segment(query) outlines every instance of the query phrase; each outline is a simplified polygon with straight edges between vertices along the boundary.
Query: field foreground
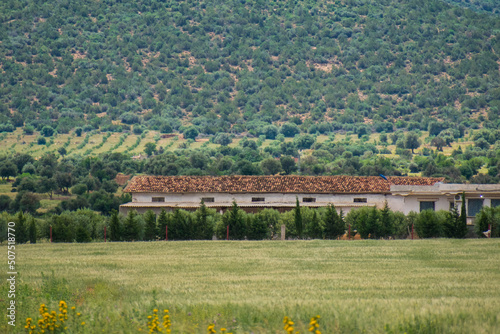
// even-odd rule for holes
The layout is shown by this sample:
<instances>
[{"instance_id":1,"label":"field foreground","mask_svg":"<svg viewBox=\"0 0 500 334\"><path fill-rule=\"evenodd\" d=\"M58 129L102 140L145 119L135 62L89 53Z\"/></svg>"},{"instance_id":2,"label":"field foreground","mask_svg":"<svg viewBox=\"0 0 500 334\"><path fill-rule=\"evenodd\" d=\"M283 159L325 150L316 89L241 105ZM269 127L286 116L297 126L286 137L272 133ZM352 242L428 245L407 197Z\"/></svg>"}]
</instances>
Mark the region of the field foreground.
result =
<instances>
[{"instance_id":1,"label":"field foreground","mask_svg":"<svg viewBox=\"0 0 500 334\"><path fill-rule=\"evenodd\" d=\"M0 332L14 333L23 332L26 317L37 319L39 304L46 303L50 310L57 309L57 304L62 298L71 306L76 306L86 324L83 332L130 333L147 330L147 316L152 314L154 308L170 310L173 333L206 333L208 324L215 321L217 334L221 326L234 333L284 333L282 319L286 315L296 322L296 330L306 334L311 316L320 315L320 331L324 333L500 333L500 240L445 240L410 241L350 241L167 242L18 245L16 260L18 275L16 302L18 309L16 329L1 322ZM1 284L0 306L6 310L7 285ZM5 282L5 269L1 280Z\"/></svg>"}]
</instances>

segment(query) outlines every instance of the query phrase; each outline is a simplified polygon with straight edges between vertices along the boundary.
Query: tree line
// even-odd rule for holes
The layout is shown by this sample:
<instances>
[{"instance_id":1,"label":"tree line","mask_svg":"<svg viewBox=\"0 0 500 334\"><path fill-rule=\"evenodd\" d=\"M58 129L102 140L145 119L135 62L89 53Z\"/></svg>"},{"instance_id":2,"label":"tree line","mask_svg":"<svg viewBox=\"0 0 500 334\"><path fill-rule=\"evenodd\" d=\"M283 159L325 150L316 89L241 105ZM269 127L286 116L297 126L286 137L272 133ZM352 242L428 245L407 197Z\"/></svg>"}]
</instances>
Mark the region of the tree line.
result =
<instances>
[{"instance_id":1,"label":"tree line","mask_svg":"<svg viewBox=\"0 0 500 334\"><path fill-rule=\"evenodd\" d=\"M362 239L406 239L411 237L412 233L420 238L464 238L469 235L464 212L458 212L455 208L448 211L440 211L426 210L419 213L410 212L407 216L400 212L391 211L386 204L381 210L375 207L364 207L352 210L345 215L333 205L314 209L297 205L293 210L282 212L272 209L264 209L256 213L246 213L234 201L232 207L222 214L202 203L196 211L177 209L171 212L163 210L157 215L150 210L141 215L132 209L126 216L114 211L107 217L88 209L69 211L43 219L21 212L11 215L5 212L0 215L1 242L5 240L8 220L16 222L16 242L23 243L49 239L51 232L53 242L102 242L106 236L107 241L201 240L224 240L229 236L229 240L267 240L280 238L281 226L285 225L286 239L327 239L334 240L342 237L351 238L358 233ZM484 237L484 233L491 225L491 237L500 237L500 207L484 207L476 217L474 233L479 237Z\"/></svg>"}]
</instances>

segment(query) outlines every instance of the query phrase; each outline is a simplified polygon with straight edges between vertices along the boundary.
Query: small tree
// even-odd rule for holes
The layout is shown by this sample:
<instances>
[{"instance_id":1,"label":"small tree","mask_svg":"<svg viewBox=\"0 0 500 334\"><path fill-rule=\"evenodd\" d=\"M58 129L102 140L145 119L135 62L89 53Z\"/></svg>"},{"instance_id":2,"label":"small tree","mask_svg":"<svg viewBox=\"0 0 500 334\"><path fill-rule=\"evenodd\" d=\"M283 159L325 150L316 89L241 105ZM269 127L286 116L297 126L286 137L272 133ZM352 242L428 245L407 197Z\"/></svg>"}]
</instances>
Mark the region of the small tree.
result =
<instances>
[{"instance_id":1,"label":"small tree","mask_svg":"<svg viewBox=\"0 0 500 334\"><path fill-rule=\"evenodd\" d=\"M38 208L40 207L40 202L38 198L35 193L24 191L17 194L15 199L11 206L12 206L13 211L15 211L19 210L25 212L35 213Z\"/></svg>"},{"instance_id":2,"label":"small tree","mask_svg":"<svg viewBox=\"0 0 500 334\"><path fill-rule=\"evenodd\" d=\"M388 205L387 201L385 201L384 207L380 212L380 227L379 236L382 237L387 237L393 234L394 230L394 220L392 214L392 213L389 208Z\"/></svg>"},{"instance_id":3,"label":"small tree","mask_svg":"<svg viewBox=\"0 0 500 334\"><path fill-rule=\"evenodd\" d=\"M81 243L86 243L91 241L92 240L89 232L83 225L78 225L75 236L76 242Z\"/></svg>"},{"instance_id":4,"label":"small tree","mask_svg":"<svg viewBox=\"0 0 500 334\"><path fill-rule=\"evenodd\" d=\"M285 173L286 174L290 174L296 171L297 169L297 167L294 158L290 156L281 156L280 161L282 168Z\"/></svg>"},{"instance_id":5,"label":"small tree","mask_svg":"<svg viewBox=\"0 0 500 334\"><path fill-rule=\"evenodd\" d=\"M166 209L162 209L158 217L157 222L159 229L159 236L164 240L166 237L166 228L169 224L170 221L166 211L164 210Z\"/></svg>"},{"instance_id":6,"label":"small tree","mask_svg":"<svg viewBox=\"0 0 500 334\"><path fill-rule=\"evenodd\" d=\"M16 176L18 171L17 167L13 162L9 161L4 161L0 163L0 177L1 175L2 179L7 178L8 181L11 178L9 177L14 177Z\"/></svg>"},{"instance_id":7,"label":"small tree","mask_svg":"<svg viewBox=\"0 0 500 334\"><path fill-rule=\"evenodd\" d=\"M26 243L29 239L26 223L26 217L21 210L16 214L17 222L15 229L16 231L16 242L20 244Z\"/></svg>"},{"instance_id":8,"label":"small tree","mask_svg":"<svg viewBox=\"0 0 500 334\"><path fill-rule=\"evenodd\" d=\"M144 240L149 240L147 241L155 240L157 235L157 226L156 217L155 213L151 210L147 210L144 216L145 225Z\"/></svg>"},{"instance_id":9,"label":"small tree","mask_svg":"<svg viewBox=\"0 0 500 334\"><path fill-rule=\"evenodd\" d=\"M139 236L140 229L139 224L137 218L137 212L134 210L130 210L125 220L124 224L123 239L126 241L131 241L138 240Z\"/></svg>"},{"instance_id":10,"label":"small tree","mask_svg":"<svg viewBox=\"0 0 500 334\"><path fill-rule=\"evenodd\" d=\"M308 225L308 234L310 238L319 239L323 238L323 226L321 222L318 217L317 212L315 209L311 221Z\"/></svg>"},{"instance_id":11,"label":"small tree","mask_svg":"<svg viewBox=\"0 0 500 334\"><path fill-rule=\"evenodd\" d=\"M35 244L37 239L37 230L34 217L32 217L30 218L29 229L29 238L30 244Z\"/></svg>"},{"instance_id":12,"label":"small tree","mask_svg":"<svg viewBox=\"0 0 500 334\"><path fill-rule=\"evenodd\" d=\"M189 240L194 238L191 232L192 222L190 216L184 211L176 209L171 220L169 227L169 236L174 240Z\"/></svg>"},{"instance_id":13,"label":"small tree","mask_svg":"<svg viewBox=\"0 0 500 334\"><path fill-rule=\"evenodd\" d=\"M57 185L54 179L53 178L49 178L45 176L38 179L36 187L36 191L39 193L44 193L48 194L50 199L52 200L53 194L54 191L58 189Z\"/></svg>"},{"instance_id":14,"label":"small tree","mask_svg":"<svg viewBox=\"0 0 500 334\"><path fill-rule=\"evenodd\" d=\"M11 206L12 200L9 196L5 195L0 195L0 211L8 211L10 207Z\"/></svg>"},{"instance_id":15,"label":"small tree","mask_svg":"<svg viewBox=\"0 0 500 334\"><path fill-rule=\"evenodd\" d=\"M223 217L224 222L229 228L229 238L237 240L243 240L246 234L246 226L244 216L242 210L240 210L236 202L233 201L231 209L228 214Z\"/></svg>"},{"instance_id":16,"label":"small tree","mask_svg":"<svg viewBox=\"0 0 500 334\"><path fill-rule=\"evenodd\" d=\"M270 231L268 226L265 221L258 219L259 218L251 214L247 215L246 223L247 227L247 238L250 240L261 240L269 237Z\"/></svg>"},{"instance_id":17,"label":"small tree","mask_svg":"<svg viewBox=\"0 0 500 334\"><path fill-rule=\"evenodd\" d=\"M57 150L59 154L63 157L67 154L67 152L66 148L62 147L59 147L61 148L57 148L59 149Z\"/></svg>"},{"instance_id":18,"label":"small tree","mask_svg":"<svg viewBox=\"0 0 500 334\"><path fill-rule=\"evenodd\" d=\"M326 208L325 220L324 218L325 226L325 238L330 239L336 239L341 236L345 233L345 223L341 217L338 214L334 205L332 204Z\"/></svg>"},{"instance_id":19,"label":"small tree","mask_svg":"<svg viewBox=\"0 0 500 334\"><path fill-rule=\"evenodd\" d=\"M44 137L51 137L54 133L54 129L50 126L47 125L42 128L41 133Z\"/></svg>"},{"instance_id":20,"label":"small tree","mask_svg":"<svg viewBox=\"0 0 500 334\"><path fill-rule=\"evenodd\" d=\"M278 173L282 170L282 167L280 161L272 158L267 158L269 159L262 160L260 164L264 174L269 175L274 175Z\"/></svg>"},{"instance_id":21,"label":"small tree","mask_svg":"<svg viewBox=\"0 0 500 334\"><path fill-rule=\"evenodd\" d=\"M202 240L207 240L212 239L213 235L213 226L209 218L209 214L208 209L205 204L203 199L200 204L200 208L196 211L196 224L195 239Z\"/></svg>"},{"instance_id":22,"label":"small tree","mask_svg":"<svg viewBox=\"0 0 500 334\"><path fill-rule=\"evenodd\" d=\"M428 209L430 210L425 210L421 212L418 216L416 221L415 228L420 238L430 238L439 237L441 233L441 228L439 220L437 215L435 211Z\"/></svg>"},{"instance_id":23,"label":"small tree","mask_svg":"<svg viewBox=\"0 0 500 334\"><path fill-rule=\"evenodd\" d=\"M295 224L297 235L299 239L302 238L303 228L303 223L301 213L300 203L299 202L298 197L296 197L296 206L294 210L294 216Z\"/></svg>"},{"instance_id":24,"label":"small tree","mask_svg":"<svg viewBox=\"0 0 500 334\"><path fill-rule=\"evenodd\" d=\"M156 144L150 142L145 144L145 150L144 150L148 157L156 153Z\"/></svg>"},{"instance_id":25,"label":"small tree","mask_svg":"<svg viewBox=\"0 0 500 334\"><path fill-rule=\"evenodd\" d=\"M110 218L109 228L110 230L110 240L113 241L120 241L121 239L121 225L119 216L117 211L116 210L112 210Z\"/></svg>"},{"instance_id":26,"label":"small tree","mask_svg":"<svg viewBox=\"0 0 500 334\"><path fill-rule=\"evenodd\" d=\"M232 143L232 139L230 135L226 133L219 133L214 137L213 141L215 144L219 144L223 146L226 146Z\"/></svg>"},{"instance_id":27,"label":"small tree","mask_svg":"<svg viewBox=\"0 0 500 334\"><path fill-rule=\"evenodd\" d=\"M189 126L191 127L186 128L183 133L185 139L191 139L196 140L196 138L198 135L199 134L197 129L193 126Z\"/></svg>"},{"instance_id":28,"label":"small tree","mask_svg":"<svg viewBox=\"0 0 500 334\"><path fill-rule=\"evenodd\" d=\"M414 153L414 149L418 149L416 148L420 147L421 143L419 139L418 135L412 132L410 132L405 136L404 147L407 149L411 149L412 153Z\"/></svg>"}]
</instances>

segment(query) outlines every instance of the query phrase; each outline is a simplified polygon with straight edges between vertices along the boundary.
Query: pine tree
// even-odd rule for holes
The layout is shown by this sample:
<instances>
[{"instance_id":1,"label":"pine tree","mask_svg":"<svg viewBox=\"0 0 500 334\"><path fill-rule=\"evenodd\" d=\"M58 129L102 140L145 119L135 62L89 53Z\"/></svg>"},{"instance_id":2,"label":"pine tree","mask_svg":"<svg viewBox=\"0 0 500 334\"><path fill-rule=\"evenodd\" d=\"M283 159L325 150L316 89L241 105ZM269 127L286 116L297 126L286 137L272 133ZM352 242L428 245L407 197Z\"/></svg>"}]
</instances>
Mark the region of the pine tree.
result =
<instances>
[{"instance_id":1,"label":"pine tree","mask_svg":"<svg viewBox=\"0 0 500 334\"><path fill-rule=\"evenodd\" d=\"M245 220L241 211L235 201L233 201L232 207L229 213L227 225L229 226L229 235L231 239L239 240L243 240L246 235L246 227Z\"/></svg>"},{"instance_id":2,"label":"pine tree","mask_svg":"<svg viewBox=\"0 0 500 334\"><path fill-rule=\"evenodd\" d=\"M384 207L380 212L380 237L387 237L393 234L393 221L389 207L387 201L385 201Z\"/></svg>"},{"instance_id":3,"label":"pine tree","mask_svg":"<svg viewBox=\"0 0 500 334\"><path fill-rule=\"evenodd\" d=\"M165 209L162 209L158 217L157 224L158 222L159 232L159 237L163 240L167 239L166 238L166 228L169 224L170 220Z\"/></svg>"},{"instance_id":4,"label":"pine tree","mask_svg":"<svg viewBox=\"0 0 500 334\"><path fill-rule=\"evenodd\" d=\"M26 243L29 239L28 234L26 223L26 217L23 213L22 211L19 211L16 217L17 219L17 223L15 228L16 230L16 242L20 244Z\"/></svg>"},{"instance_id":5,"label":"pine tree","mask_svg":"<svg viewBox=\"0 0 500 334\"><path fill-rule=\"evenodd\" d=\"M187 240L191 239L189 231L189 222L187 217L177 208L174 212L172 220L169 226L169 238L176 240Z\"/></svg>"},{"instance_id":6,"label":"pine tree","mask_svg":"<svg viewBox=\"0 0 500 334\"><path fill-rule=\"evenodd\" d=\"M336 239L341 236L345 233L345 224L341 216L337 212L335 206L332 204L327 207L326 211L325 220L325 238L330 239Z\"/></svg>"},{"instance_id":7,"label":"pine tree","mask_svg":"<svg viewBox=\"0 0 500 334\"><path fill-rule=\"evenodd\" d=\"M30 244L35 244L37 239L37 231L34 217L31 217L29 227L29 238Z\"/></svg>"},{"instance_id":8,"label":"pine tree","mask_svg":"<svg viewBox=\"0 0 500 334\"><path fill-rule=\"evenodd\" d=\"M130 210L125 220L124 225L123 239L126 241L131 241L138 240L139 236L139 225L137 219L137 212L134 210Z\"/></svg>"},{"instance_id":9,"label":"pine tree","mask_svg":"<svg viewBox=\"0 0 500 334\"><path fill-rule=\"evenodd\" d=\"M381 225L379 211L375 206L373 206L369 213L367 223L370 238L375 239L379 237L380 237Z\"/></svg>"},{"instance_id":10,"label":"pine tree","mask_svg":"<svg viewBox=\"0 0 500 334\"><path fill-rule=\"evenodd\" d=\"M110 240L113 241L120 241L121 239L121 226L119 216L117 211L113 210L111 213L110 221L109 225L110 229Z\"/></svg>"},{"instance_id":11,"label":"pine tree","mask_svg":"<svg viewBox=\"0 0 500 334\"><path fill-rule=\"evenodd\" d=\"M148 210L144 215L145 225L145 231L144 240L156 240L157 234L157 227L156 216L155 214L152 210Z\"/></svg>"},{"instance_id":12,"label":"pine tree","mask_svg":"<svg viewBox=\"0 0 500 334\"><path fill-rule=\"evenodd\" d=\"M77 227L76 234L76 241L79 243L83 243L90 242L91 240L91 238L89 232L84 226L80 225Z\"/></svg>"},{"instance_id":13,"label":"pine tree","mask_svg":"<svg viewBox=\"0 0 500 334\"><path fill-rule=\"evenodd\" d=\"M208 217L209 216L207 207L202 200L200 207L196 214L196 221L197 229L195 232L196 239L201 240L207 240L212 239L213 233L213 228L210 224Z\"/></svg>"},{"instance_id":14,"label":"pine tree","mask_svg":"<svg viewBox=\"0 0 500 334\"><path fill-rule=\"evenodd\" d=\"M323 226L322 226L320 221L318 218L316 210L313 212L313 216L310 224L309 231L309 237L317 239L321 239L323 235Z\"/></svg>"},{"instance_id":15,"label":"pine tree","mask_svg":"<svg viewBox=\"0 0 500 334\"><path fill-rule=\"evenodd\" d=\"M296 206L294 210L294 216L295 224L297 235L299 239L302 238L303 228L303 224L300 207L299 201L297 196L296 198Z\"/></svg>"}]
</instances>

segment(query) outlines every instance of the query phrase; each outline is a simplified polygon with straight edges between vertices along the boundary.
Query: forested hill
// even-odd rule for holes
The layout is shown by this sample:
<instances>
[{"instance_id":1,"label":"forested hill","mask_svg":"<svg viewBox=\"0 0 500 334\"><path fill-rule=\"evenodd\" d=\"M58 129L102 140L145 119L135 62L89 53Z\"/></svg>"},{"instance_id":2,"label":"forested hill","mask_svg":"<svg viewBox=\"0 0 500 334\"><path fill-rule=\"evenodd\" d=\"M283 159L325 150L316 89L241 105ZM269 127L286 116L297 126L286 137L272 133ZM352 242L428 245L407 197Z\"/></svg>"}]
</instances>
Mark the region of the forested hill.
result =
<instances>
[{"instance_id":1,"label":"forested hill","mask_svg":"<svg viewBox=\"0 0 500 334\"><path fill-rule=\"evenodd\" d=\"M496 15L481 14L436 0L351 0L239 1L80 0L40 1L30 0L2 0L0 4L0 131L9 131L18 126L38 130L49 124L61 134L79 126L111 131L124 131L130 124L139 129L155 129L166 133L180 131L192 123L200 134L214 134L218 132L265 134L271 124L291 123L284 135L293 135L295 131L327 133L336 130L354 131L360 135L374 131L390 132L397 128L428 130L433 121L439 122L431 136L449 128L455 137L462 135L456 130L482 125L497 126L500 106L500 21Z\"/></svg>"},{"instance_id":2,"label":"forested hill","mask_svg":"<svg viewBox=\"0 0 500 334\"><path fill-rule=\"evenodd\" d=\"M497 0L443 0L451 4L460 6L481 12L493 14L500 15L500 2Z\"/></svg>"}]
</instances>

